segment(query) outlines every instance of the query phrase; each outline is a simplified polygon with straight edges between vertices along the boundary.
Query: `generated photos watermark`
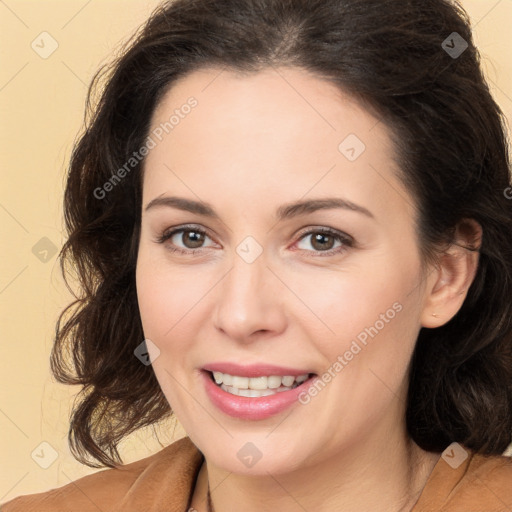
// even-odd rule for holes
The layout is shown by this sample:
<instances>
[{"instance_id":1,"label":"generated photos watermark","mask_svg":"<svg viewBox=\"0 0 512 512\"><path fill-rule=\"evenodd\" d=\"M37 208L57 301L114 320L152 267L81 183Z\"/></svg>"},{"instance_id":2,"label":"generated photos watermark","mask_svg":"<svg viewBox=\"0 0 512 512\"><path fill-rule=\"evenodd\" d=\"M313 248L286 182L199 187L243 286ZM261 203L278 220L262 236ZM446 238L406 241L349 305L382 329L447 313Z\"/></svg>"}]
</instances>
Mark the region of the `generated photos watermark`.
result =
<instances>
[{"instance_id":1,"label":"generated photos watermark","mask_svg":"<svg viewBox=\"0 0 512 512\"><path fill-rule=\"evenodd\" d=\"M169 134L198 104L197 99L192 96L179 109L175 109L173 113L167 121L161 123L155 128L151 132L145 140L144 144L140 147L138 151L134 151L128 160L100 187L94 189L93 194L96 199L102 200L148 155L150 151L156 147L163 139L165 135Z\"/></svg>"},{"instance_id":2,"label":"generated photos watermark","mask_svg":"<svg viewBox=\"0 0 512 512\"><path fill-rule=\"evenodd\" d=\"M381 313L378 320L370 327L366 327L351 341L350 348L337 357L336 361L321 375L314 379L312 383L308 389L301 392L298 398L301 404L306 405L325 388L327 384L333 380L367 345L370 337L372 339L380 333L391 320L393 320L397 314L402 311L403 307L401 303L395 302L385 313Z\"/></svg>"}]
</instances>

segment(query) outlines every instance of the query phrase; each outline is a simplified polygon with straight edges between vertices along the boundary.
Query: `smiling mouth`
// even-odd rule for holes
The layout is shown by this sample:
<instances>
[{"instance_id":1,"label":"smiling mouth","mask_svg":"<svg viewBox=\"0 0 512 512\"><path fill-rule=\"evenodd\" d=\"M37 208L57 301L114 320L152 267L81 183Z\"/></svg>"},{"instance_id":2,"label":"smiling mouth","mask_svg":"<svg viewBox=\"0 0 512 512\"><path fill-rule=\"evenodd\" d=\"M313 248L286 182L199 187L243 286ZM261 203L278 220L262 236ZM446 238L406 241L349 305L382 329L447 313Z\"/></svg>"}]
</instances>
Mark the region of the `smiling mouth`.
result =
<instances>
[{"instance_id":1,"label":"smiling mouth","mask_svg":"<svg viewBox=\"0 0 512 512\"><path fill-rule=\"evenodd\" d=\"M252 398L274 395L278 393L292 390L316 376L314 373L304 374L297 376L279 376L275 375L255 377L249 377L237 376L215 371L215 372L208 371L213 382L224 391L233 395Z\"/></svg>"}]
</instances>

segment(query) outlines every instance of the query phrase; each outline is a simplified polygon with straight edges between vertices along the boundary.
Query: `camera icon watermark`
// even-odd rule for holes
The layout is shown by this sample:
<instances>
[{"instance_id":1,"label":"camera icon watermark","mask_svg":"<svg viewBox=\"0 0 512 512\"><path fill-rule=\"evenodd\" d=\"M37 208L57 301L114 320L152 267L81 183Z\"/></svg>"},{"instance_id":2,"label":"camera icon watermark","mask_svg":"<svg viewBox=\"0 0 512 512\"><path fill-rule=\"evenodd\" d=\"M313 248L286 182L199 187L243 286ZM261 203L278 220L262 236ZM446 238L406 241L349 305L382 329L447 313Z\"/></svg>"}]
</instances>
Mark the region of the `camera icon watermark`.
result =
<instances>
[{"instance_id":1,"label":"camera icon watermark","mask_svg":"<svg viewBox=\"0 0 512 512\"><path fill-rule=\"evenodd\" d=\"M31 47L42 59L46 59L50 57L57 49L59 45L57 41L47 32L43 31L31 42Z\"/></svg>"},{"instance_id":2,"label":"camera icon watermark","mask_svg":"<svg viewBox=\"0 0 512 512\"><path fill-rule=\"evenodd\" d=\"M247 442L237 453L238 458L246 467L251 468L261 459L263 455L261 451L251 442Z\"/></svg>"},{"instance_id":3,"label":"camera icon watermark","mask_svg":"<svg viewBox=\"0 0 512 512\"><path fill-rule=\"evenodd\" d=\"M362 140L354 134L350 134L339 144L338 149L347 159L352 162L356 160L365 151L366 147Z\"/></svg>"},{"instance_id":4,"label":"camera icon watermark","mask_svg":"<svg viewBox=\"0 0 512 512\"><path fill-rule=\"evenodd\" d=\"M247 263L251 264L262 254L263 250L262 246L251 236L247 236L237 247L236 250L237 254Z\"/></svg>"},{"instance_id":5,"label":"camera icon watermark","mask_svg":"<svg viewBox=\"0 0 512 512\"><path fill-rule=\"evenodd\" d=\"M31 457L41 468L46 469L50 467L55 461L58 457L58 453L48 442L44 441L39 444L31 453Z\"/></svg>"},{"instance_id":6,"label":"camera icon watermark","mask_svg":"<svg viewBox=\"0 0 512 512\"><path fill-rule=\"evenodd\" d=\"M452 32L442 43L442 48L452 59L456 59L468 48L468 44L466 40L456 32Z\"/></svg>"},{"instance_id":7,"label":"camera icon watermark","mask_svg":"<svg viewBox=\"0 0 512 512\"><path fill-rule=\"evenodd\" d=\"M457 469L468 457L468 452L458 443L453 441L443 452L441 456L453 469Z\"/></svg>"},{"instance_id":8,"label":"camera icon watermark","mask_svg":"<svg viewBox=\"0 0 512 512\"><path fill-rule=\"evenodd\" d=\"M138 345L134 351L134 355L146 366L151 365L160 355L160 350L156 344L148 339L146 339Z\"/></svg>"},{"instance_id":9,"label":"camera icon watermark","mask_svg":"<svg viewBox=\"0 0 512 512\"><path fill-rule=\"evenodd\" d=\"M52 241L46 237L42 237L32 248L32 252L42 263L46 263L56 254L58 249Z\"/></svg>"}]
</instances>

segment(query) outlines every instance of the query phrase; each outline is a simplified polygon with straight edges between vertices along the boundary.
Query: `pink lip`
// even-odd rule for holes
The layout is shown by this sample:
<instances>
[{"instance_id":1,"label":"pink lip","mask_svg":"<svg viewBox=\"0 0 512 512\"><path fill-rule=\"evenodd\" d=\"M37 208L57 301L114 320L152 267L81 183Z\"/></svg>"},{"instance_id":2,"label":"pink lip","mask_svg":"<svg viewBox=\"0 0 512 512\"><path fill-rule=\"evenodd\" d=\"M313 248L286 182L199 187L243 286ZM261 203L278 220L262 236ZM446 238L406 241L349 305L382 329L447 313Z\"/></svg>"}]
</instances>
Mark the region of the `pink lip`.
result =
<instances>
[{"instance_id":1,"label":"pink lip","mask_svg":"<svg viewBox=\"0 0 512 512\"><path fill-rule=\"evenodd\" d=\"M212 372L216 371L236 376L248 377L271 376L292 376L296 377L303 374L315 373L310 370L288 368L269 364L255 364L242 366L235 363L223 362L206 364L203 369Z\"/></svg>"},{"instance_id":2,"label":"pink lip","mask_svg":"<svg viewBox=\"0 0 512 512\"><path fill-rule=\"evenodd\" d=\"M230 416L246 420L263 420L281 412L298 402L299 395L306 390L311 384L316 375L302 383L295 388L288 391L279 392L273 395L254 398L233 395L221 389L212 379L211 374L207 371L201 371L202 376L207 394L213 404L224 413ZM270 372L265 375L276 375L276 373ZM235 375L246 376L242 375L235 373Z\"/></svg>"}]
</instances>

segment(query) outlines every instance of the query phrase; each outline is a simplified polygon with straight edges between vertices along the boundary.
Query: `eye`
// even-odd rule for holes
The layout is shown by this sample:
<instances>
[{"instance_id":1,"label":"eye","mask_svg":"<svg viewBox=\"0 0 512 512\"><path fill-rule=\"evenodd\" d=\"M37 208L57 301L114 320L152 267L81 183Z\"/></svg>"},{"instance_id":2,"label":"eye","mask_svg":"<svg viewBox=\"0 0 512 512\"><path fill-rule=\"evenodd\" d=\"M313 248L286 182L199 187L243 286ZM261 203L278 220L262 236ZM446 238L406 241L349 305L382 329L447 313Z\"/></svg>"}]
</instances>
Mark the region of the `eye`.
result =
<instances>
[{"instance_id":1,"label":"eye","mask_svg":"<svg viewBox=\"0 0 512 512\"><path fill-rule=\"evenodd\" d=\"M185 254L193 254L204 248L203 243L204 245L205 238L209 238L206 232L196 226L181 226L181 227L165 231L157 238L156 242L163 244L169 241L172 243L167 244L168 249L173 252L177 252ZM180 247L177 243L181 242L184 247Z\"/></svg>"},{"instance_id":2,"label":"eye","mask_svg":"<svg viewBox=\"0 0 512 512\"><path fill-rule=\"evenodd\" d=\"M155 241L161 244L167 243L167 247L170 251L185 254L194 254L209 246L203 245L207 238L211 240L206 231L196 226L182 226L164 231ZM300 243L308 237L311 237L310 244L313 248L313 251L306 248L298 248L301 250L305 250L309 252L316 252L318 256L328 256L341 253L354 246L354 240L348 235L330 228L320 227L301 233L299 242L296 245ZM337 240L339 245L335 246ZM180 247L180 243L184 245Z\"/></svg>"},{"instance_id":3,"label":"eye","mask_svg":"<svg viewBox=\"0 0 512 512\"><path fill-rule=\"evenodd\" d=\"M313 229L301 234L301 238L297 244L311 236L309 245L314 248L313 252L322 253L318 256L327 256L343 252L354 245L354 241L350 236L332 229L323 227ZM335 242L338 241L339 245L335 248ZM304 247L299 249L304 250ZM310 250L306 248L305 250Z\"/></svg>"}]
</instances>

